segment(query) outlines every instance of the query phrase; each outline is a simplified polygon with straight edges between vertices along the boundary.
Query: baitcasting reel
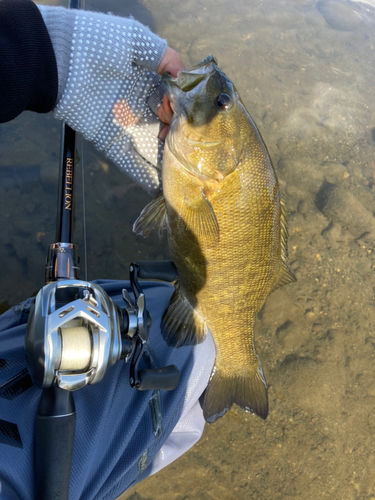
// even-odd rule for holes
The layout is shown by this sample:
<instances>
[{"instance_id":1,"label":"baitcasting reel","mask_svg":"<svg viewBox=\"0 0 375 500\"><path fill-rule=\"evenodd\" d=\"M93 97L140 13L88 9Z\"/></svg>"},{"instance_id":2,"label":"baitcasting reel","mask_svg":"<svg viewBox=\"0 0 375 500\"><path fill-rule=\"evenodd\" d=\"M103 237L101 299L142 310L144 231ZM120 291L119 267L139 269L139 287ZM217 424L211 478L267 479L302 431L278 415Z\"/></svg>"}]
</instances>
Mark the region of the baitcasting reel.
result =
<instances>
[{"instance_id":1,"label":"baitcasting reel","mask_svg":"<svg viewBox=\"0 0 375 500\"><path fill-rule=\"evenodd\" d=\"M137 278L154 278L172 282L176 275L176 271L172 261L152 262L141 261L130 265L130 280L134 296L134 301L126 289L122 291L124 307L118 307L99 285L76 279L65 279L48 283L39 291L27 326L26 343L27 365L34 383L43 390L55 385L62 389L73 391L102 380L108 368L121 359L130 362L130 385L140 390L158 389L173 390L178 384L180 375L177 367L173 365L156 369L145 369L138 371L138 366L145 349L151 325L151 319L146 307L145 297Z\"/></svg>"}]
</instances>

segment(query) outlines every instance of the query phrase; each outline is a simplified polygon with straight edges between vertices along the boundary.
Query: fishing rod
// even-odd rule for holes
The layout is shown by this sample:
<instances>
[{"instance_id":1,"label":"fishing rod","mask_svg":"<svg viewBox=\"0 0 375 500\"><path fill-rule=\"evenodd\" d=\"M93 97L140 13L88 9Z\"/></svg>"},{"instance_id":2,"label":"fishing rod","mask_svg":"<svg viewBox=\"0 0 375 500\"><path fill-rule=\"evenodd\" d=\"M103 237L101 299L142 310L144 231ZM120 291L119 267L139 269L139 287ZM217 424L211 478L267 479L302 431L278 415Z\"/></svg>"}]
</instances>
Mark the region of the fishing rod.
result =
<instances>
[{"instance_id":1,"label":"fishing rod","mask_svg":"<svg viewBox=\"0 0 375 500\"><path fill-rule=\"evenodd\" d=\"M124 307L119 307L98 284L80 280L78 247L73 242L75 145L75 132L64 122L62 127L56 232L56 243L49 245L45 268L45 285L37 294L34 306L30 312L26 333L26 355L28 369L34 384L42 390L35 426L35 464L34 469L35 499L40 500L69 500L69 489L72 464L76 418L73 391L81 389L87 385L100 382L104 376L108 367L121 360L130 363L129 384L139 390L174 390L178 384L180 375L178 368L173 365L155 369L138 369L139 363L146 351L151 322L151 318L146 306L146 299L138 279L156 279L172 282L177 278L176 268L171 261L152 262L140 261L130 264L130 282L134 300L125 288L122 292ZM79 0L70 0L69 8L79 8Z\"/></svg>"}]
</instances>

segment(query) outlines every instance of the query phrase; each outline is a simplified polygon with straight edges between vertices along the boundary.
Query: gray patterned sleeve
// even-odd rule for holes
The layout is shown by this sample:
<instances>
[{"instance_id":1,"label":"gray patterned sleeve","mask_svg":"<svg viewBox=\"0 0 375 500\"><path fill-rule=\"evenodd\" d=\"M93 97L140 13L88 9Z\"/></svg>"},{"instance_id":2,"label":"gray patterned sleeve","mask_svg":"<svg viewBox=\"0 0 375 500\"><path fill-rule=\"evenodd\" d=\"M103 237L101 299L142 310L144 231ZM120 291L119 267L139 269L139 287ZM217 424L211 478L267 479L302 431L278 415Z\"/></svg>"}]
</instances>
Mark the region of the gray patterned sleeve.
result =
<instances>
[{"instance_id":1,"label":"gray patterned sleeve","mask_svg":"<svg viewBox=\"0 0 375 500\"><path fill-rule=\"evenodd\" d=\"M160 122L155 113L163 95L159 77L155 72L166 49L166 42L155 35L146 27L134 20L100 13L68 10L60 7L39 7L49 32L56 55L59 74L59 99L53 113L56 118L64 120L75 130L82 133L86 139L92 142L142 187L151 194L156 194L161 189L161 168L163 145L158 138Z\"/></svg>"}]
</instances>

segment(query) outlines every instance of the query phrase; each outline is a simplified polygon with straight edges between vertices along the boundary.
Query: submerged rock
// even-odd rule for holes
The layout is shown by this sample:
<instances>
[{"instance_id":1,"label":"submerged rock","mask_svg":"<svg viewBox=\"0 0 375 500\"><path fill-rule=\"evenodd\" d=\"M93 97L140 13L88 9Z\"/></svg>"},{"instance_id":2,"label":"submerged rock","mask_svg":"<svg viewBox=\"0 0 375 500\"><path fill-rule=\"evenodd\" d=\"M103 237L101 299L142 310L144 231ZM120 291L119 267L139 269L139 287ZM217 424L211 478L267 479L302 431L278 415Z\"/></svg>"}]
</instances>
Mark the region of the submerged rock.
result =
<instances>
[{"instance_id":1,"label":"submerged rock","mask_svg":"<svg viewBox=\"0 0 375 500\"><path fill-rule=\"evenodd\" d=\"M336 249L340 246L339 242L341 237L341 227L338 223L330 222L329 226L323 230L321 234L326 241L328 245L329 246L334 249Z\"/></svg>"},{"instance_id":2,"label":"submerged rock","mask_svg":"<svg viewBox=\"0 0 375 500\"><path fill-rule=\"evenodd\" d=\"M345 189L328 182L323 182L315 197L315 206L331 221L347 228L350 233L357 239L364 234L375 232L375 220L373 216L351 192Z\"/></svg>"},{"instance_id":3,"label":"submerged rock","mask_svg":"<svg viewBox=\"0 0 375 500\"><path fill-rule=\"evenodd\" d=\"M346 2L335 0L322 0L317 2L316 7L320 13L321 13L328 25L337 30L346 31L355 31L361 24L361 20L357 13L354 10L353 6L350 2Z\"/></svg>"}]
</instances>

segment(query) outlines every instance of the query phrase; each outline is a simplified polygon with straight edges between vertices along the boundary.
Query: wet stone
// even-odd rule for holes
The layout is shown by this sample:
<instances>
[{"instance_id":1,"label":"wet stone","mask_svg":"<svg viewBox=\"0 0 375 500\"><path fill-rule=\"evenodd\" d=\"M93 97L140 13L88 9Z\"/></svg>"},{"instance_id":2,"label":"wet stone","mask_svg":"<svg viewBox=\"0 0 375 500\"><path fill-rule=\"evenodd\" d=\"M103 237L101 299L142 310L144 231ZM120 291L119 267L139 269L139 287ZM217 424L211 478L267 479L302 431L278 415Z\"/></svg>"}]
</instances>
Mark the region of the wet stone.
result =
<instances>
[{"instance_id":1,"label":"wet stone","mask_svg":"<svg viewBox=\"0 0 375 500\"><path fill-rule=\"evenodd\" d=\"M19 188L15 187L12 187L12 188L8 190L6 194L9 200L17 200L20 196L21 192Z\"/></svg>"},{"instance_id":2,"label":"wet stone","mask_svg":"<svg viewBox=\"0 0 375 500\"><path fill-rule=\"evenodd\" d=\"M11 239L11 242L13 247L13 251L20 261L23 261L28 256L30 252L29 247L27 244L27 239L24 238L19 236L13 235Z\"/></svg>"},{"instance_id":3,"label":"wet stone","mask_svg":"<svg viewBox=\"0 0 375 500\"><path fill-rule=\"evenodd\" d=\"M368 418L368 424L372 434L373 433L375 432L375 414L370 414Z\"/></svg>"},{"instance_id":4,"label":"wet stone","mask_svg":"<svg viewBox=\"0 0 375 500\"><path fill-rule=\"evenodd\" d=\"M35 238L38 243L40 243L42 248L47 250L48 246L53 243L55 242L55 232L53 231L46 231L42 232L40 231L35 234Z\"/></svg>"},{"instance_id":5,"label":"wet stone","mask_svg":"<svg viewBox=\"0 0 375 500\"><path fill-rule=\"evenodd\" d=\"M16 182L14 178L15 177L8 176L10 177L5 177L1 180L2 184L2 187L6 189L7 190L14 188L16 186Z\"/></svg>"},{"instance_id":6,"label":"wet stone","mask_svg":"<svg viewBox=\"0 0 375 500\"><path fill-rule=\"evenodd\" d=\"M290 332L291 328L293 324L292 321L288 320L285 322L276 329L276 336L278 340L282 343L283 343Z\"/></svg>"},{"instance_id":7,"label":"wet stone","mask_svg":"<svg viewBox=\"0 0 375 500\"><path fill-rule=\"evenodd\" d=\"M33 203L28 203L25 205L25 209L30 213L33 213L35 209L35 204Z\"/></svg>"},{"instance_id":8,"label":"wet stone","mask_svg":"<svg viewBox=\"0 0 375 500\"><path fill-rule=\"evenodd\" d=\"M28 236L32 234L33 230L28 219L29 218L25 218L21 217L23 218L13 218L12 222L13 226L13 228L17 230L18 234L26 235Z\"/></svg>"},{"instance_id":9,"label":"wet stone","mask_svg":"<svg viewBox=\"0 0 375 500\"><path fill-rule=\"evenodd\" d=\"M365 276L368 276L371 271L372 265L372 264L371 260L366 257L362 256L362 257L356 260L352 266L357 272Z\"/></svg>"},{"instance_id":10,"label":"wet stone","mask_svg":"<svg viewBox=\"0 0 375 500\"><path fill-rule=\"evenodd\" d=\"M350 233L357 239L362 235L368 233L373 233L375 229L375 220L372 215L352 193L348 190L327 182L324 182L321 186L315 197L315 205L327 218L347 228Z\"/></svg>"},{"instance_id":11,"label":"wet stone","mask_svg":"<svg viewBox=\"0 0 375 500\"><path fill-rule=\"evenodd\" d=\"M340 164L341 163L328 162L324 162L321 166L322 170L324 173L324 180L334 183L336 179L344 178L344 179L349 177L349 175L344 165Z\"/></svg>"},{"instance_id":12,"label":"wet stone","mask_svg":"<svg viewBox=\"0 0 375 500\"><path fill-rule=\"evenodd\" d=\"M308 211L308 205L306 201L304 200L302 200L298 203L297 210L300 214L305 215Z\"/></svg>"},{"instance_id":13,"label":"wet stone","mask_svg":"<svg viewBox=\"0 0 375 500\"><path fill-rule=\"evenodd\" d=\"M296 260L292 261L289 265L290 269L293 271L294 271L299 268L300 268L301 264L299 260Z\"/></svg>"},{"instance_id":14,"label":"wet stone","mask_svg":"<svg viewBox=\"0 0 375 500\"><path fill-rule=\"evenodd\" d=\"M49 187L52 186L56 187L58 182L58 165L56 165L56 168L52 167L50 163L44 163L40 168L40 179L42 183L45 187Z\"/></svg>"},{"instance_id":15,"label":"wet stone","mask_svg":"<svg viewBox=\"0 0 375 500\"><path fill-rule=\"evenodd\" d=\"M354 31L361 25L361 21L351 5L338 0L323 0L317 2L316 7L330 27L336 30L345 31Z\"/></svg>"},{"instance_id":16,"label":"wet stone","mask_svg":"<svg viewBox=\"0 0 375 500\"><path fill-rule=\"evenodd\" d=\"M1 241L3 246L9 244L10 242L10 231L8 227L5 227L1 232Z\"/></svg>"},{"instance_id":17,"label":"wet stone","mask_svg":"<svg viewBox=\"0 0 375 500\"><path fill-rule=\"evenodd\" d=\"M316 318L316 317L315 313L311 310L309 309L310 310L306 310L304 315L306 315L304 316L310 320L315 320Z\"/></svg>"},{"instance_id":18,"label":"wet stone","mask_svg":"<svg viewBox=\"0 0 375 500\"><path fill-rule=\"evenodd\" d=\"M334 249L337 249L340 245L339 241L341 237L341 228L339 224L331 222L328 227L323 230L321 234L326 241L328 246Z\"/></svg>"}]
</instances>

